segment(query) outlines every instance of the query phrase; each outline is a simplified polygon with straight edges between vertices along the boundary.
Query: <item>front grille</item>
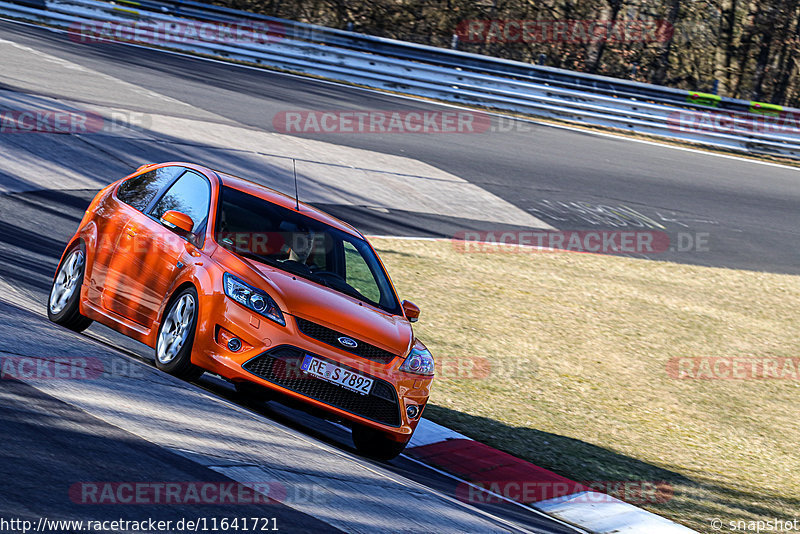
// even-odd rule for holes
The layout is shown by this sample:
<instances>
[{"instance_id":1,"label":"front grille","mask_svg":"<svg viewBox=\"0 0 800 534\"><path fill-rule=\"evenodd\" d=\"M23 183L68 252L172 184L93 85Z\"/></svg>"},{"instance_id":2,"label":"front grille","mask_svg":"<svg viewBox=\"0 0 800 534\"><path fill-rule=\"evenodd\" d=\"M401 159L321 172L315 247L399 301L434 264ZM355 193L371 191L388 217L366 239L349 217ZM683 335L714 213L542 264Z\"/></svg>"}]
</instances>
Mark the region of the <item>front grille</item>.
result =
<instances>
[{"instance_id":1,"label":"front grille","mask_svg":"<svg viewBox=\"0 0 800 534\"><path fill-rule=\"evenodd\" d=\"M307 336L356 355L374 362L386 365L392 361L397 355L347 335L305 319L295 317L300 331ZM352 348L346 347L337 341L339 337L350 337L358 343L358 347Z\"/></svg>"},{"instance_id":2,"label":"front grille","mask_svg":"<svg viewBox=\"0 0 800 534\"><path fill-rule=\"evenodd\" d=\"M245 370L268 381L290 390L356 415L391 426L400 426L399 404L394 387L386 381L373 377L374 381L372 390L368 396L350 391L342 387L311 376L300 370L304 357L307 353L298 348L289 346L280 346L250 360L242 366ZM309 355L327 361L331 360L313 354ZM337 362L332 362L341 367L350 368Z\"/></svg>"}]
</instances>

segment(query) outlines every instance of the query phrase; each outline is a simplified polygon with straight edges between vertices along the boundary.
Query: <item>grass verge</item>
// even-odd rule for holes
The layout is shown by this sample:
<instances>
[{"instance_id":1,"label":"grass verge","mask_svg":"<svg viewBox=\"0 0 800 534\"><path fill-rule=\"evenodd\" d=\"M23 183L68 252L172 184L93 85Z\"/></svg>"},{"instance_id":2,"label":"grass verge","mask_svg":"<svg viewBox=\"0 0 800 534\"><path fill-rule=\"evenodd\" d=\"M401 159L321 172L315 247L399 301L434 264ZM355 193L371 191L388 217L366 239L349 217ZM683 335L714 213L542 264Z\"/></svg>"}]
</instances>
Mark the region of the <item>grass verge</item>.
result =
<instances>
[{"instance_id":1,"label":"grass verge","mask_svg":"<svg viewBox=\"0 0 800 534\"><path fill-rule=\"evenodd\" d=\"M787 366L800 344L796 305L800 298L800 277L693 266L609 256L551 252L461 253L449 241L372 239L401 293L423 309L416 331L437 357L441 376L436 380L426 417L483 442L578 481L665 481L675 492L668 501L635 503L701 532L712 532L710 520L747 521L800 518L800 457L795 453L800 427L796 413L800 392L797 367ZM700 358L689 374L719 377L734 373L733 367L720 367L710 375L699 366L719 358L781 362L777 370L784 379L676 379L669 366L678 358ZM491 373L469 372L471 361L490 360Z\"/></svg>"}]
</instances>

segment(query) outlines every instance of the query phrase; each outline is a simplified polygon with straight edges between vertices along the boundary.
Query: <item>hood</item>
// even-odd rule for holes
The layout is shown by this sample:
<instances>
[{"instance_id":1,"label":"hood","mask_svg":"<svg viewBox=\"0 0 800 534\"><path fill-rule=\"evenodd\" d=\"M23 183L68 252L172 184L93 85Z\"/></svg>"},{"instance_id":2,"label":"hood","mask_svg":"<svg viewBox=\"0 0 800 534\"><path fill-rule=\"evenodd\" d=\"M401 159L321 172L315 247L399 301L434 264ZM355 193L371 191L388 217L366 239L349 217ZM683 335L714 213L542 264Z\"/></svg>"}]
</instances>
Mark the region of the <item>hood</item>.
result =
<instances>
[{"instance_id":1,"label":"hood","mask_svg":"<svg viewBox=\"0 0 800 534\"><path fill-rule=\"evenodd\" d=\"M308 280L256 262L248 262L272 284L280 308L285 313L315 322L358 340L366 342L399 355L404 355L410 348L413 336L411 325L404 317L390 315L364 302Z\"/></svg>"}]
</instances>

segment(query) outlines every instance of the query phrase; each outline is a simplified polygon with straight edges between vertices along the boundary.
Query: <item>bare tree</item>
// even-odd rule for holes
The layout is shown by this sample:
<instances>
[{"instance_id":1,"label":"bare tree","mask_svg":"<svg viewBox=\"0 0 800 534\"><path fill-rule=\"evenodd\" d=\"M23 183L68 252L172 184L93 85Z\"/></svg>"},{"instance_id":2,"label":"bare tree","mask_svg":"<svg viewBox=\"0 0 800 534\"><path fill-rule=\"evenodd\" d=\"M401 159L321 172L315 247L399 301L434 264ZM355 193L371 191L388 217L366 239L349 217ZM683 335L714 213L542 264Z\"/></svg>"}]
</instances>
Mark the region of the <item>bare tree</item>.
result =
<instances>
[{"instance_id":1,"label":"bare tree","mask_svg":"<svg viewBox=\"0 0 800 534\"><path fill-rule=\"evenodd\" d=\"M570 28L599 19L607 21L611 28L637 17L660 20L662 28L675 30L661 32L656 41L618 39L613 36L582 41L569 38L553 40L544 36L506 41L498 39L481 42L461 42L458 47L462 50L533 63L544 57L548 65L627 78L632 76L635 65L635 79L693 90L709 90L716 79L720 95L742 98L764 99L787 105L800 105L800 85L797 74L800 69L800 4L795 0L590 0L579 2L571 0L332 0L216 0L219 4L280 17L339 28L349 28L362 33L448 47L459 23L473 19L486 19L566 22Z\"/></svg>"}]
</instances>

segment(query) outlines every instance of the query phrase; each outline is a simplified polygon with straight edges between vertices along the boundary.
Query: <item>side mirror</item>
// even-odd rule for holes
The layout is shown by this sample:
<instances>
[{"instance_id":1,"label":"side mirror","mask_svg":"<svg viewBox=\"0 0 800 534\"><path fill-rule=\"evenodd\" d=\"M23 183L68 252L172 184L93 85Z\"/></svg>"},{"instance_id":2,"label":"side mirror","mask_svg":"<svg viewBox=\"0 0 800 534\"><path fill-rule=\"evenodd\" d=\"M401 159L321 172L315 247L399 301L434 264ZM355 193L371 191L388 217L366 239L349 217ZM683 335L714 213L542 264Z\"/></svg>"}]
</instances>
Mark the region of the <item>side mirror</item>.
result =
<instances>
[{"instance_id":1,"label":"side mirror","mask_svg":"<svg viewBox=\"0 0 800 534\"><path fill-rule=\"evenodd\" d=\"M192 218L188 215L175 210L169 210L162 215L161 222L166 226L173 229L177 228L189 233L192 231L194 224Z\"/></svg>"},{"instance_id":2,"label":"side mirror","mask_svg":"<svg viewBox=\"0 0 800 534\"><path fill-rule=\"evenodd\" d=\"M417 322L420 314L420 308L416 305L410 301L404 300L401 304L404 313L409 322Z\"/></svg>"}]
</instances>

